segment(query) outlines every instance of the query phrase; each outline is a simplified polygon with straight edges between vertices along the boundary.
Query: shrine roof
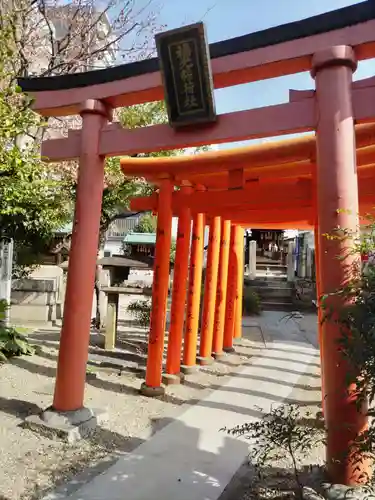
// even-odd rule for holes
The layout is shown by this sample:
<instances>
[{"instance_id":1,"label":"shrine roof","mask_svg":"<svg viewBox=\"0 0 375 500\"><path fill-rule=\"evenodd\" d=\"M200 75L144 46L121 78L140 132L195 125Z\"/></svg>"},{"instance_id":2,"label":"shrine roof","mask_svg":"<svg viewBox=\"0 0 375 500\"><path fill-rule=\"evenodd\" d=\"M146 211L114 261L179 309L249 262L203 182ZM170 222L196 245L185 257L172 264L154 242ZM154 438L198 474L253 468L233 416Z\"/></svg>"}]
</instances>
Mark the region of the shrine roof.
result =
<instances>
[{"instance_id":1,"label":"shrine roof","mask_svg":"<svg viewBox=\"0 0 375 500\"><path fill-rule=\"evenodd\" d=\"M124 238L124 243L131 244L142 244L155 245L156 241L156 233L136 233L132 232L134 233L128 233Z\"/></svg>"},{"instance_id":2,"label":"shrine roof","mask_svg":"<svg viewBox=\"0 0 375 500\"><path fill-rule=\"evenodd\" d=\"M98 260L97 264L103 267L117 267L142 268L149 268L149 265L141 261L136 260L127 258L122 256L112 256L110 257L104 257Z\"/></svg>"},{"instance_id":3,"label":"shrine roof","mask_svg":"<svg viewBox=\"0 0 375 500\"><path fill-rule=\"evenodd\" d=\"M375 19L375 2L368 0L360 3L300 20L222 41L210 44L210 53L211 59L221 58L232 55L254 50L346 28L358 24ZM103 84L114 81L127 79L159 71L159 62L157 58L151 58L146 60L121 65L105 69L79 73L45 77L18 78L19 84L25 92L54 91Z\"/></svg>"}]
</instances>

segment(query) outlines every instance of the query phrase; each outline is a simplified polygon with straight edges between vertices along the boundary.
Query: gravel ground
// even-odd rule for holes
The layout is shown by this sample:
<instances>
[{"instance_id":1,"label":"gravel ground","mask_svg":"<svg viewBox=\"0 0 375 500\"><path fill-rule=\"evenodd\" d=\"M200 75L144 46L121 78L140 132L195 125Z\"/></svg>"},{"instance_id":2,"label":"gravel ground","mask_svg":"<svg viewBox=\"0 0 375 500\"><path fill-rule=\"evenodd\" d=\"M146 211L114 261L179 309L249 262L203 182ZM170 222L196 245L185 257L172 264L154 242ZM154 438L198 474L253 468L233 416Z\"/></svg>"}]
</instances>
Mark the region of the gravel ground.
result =
<instances>
[{"instance_id":1,"label":"gravel ground","mask_svg":"<svg viewBox=\"0 0 375 500\"><path fill-rule=\"evenodd\" d=\"M180 386L170 386L164 398L154 399L142 397L138 392L144 373L147 340L145 331L123 322L119 327L118 347L114 352L106 353L100 347L102 340L101 335L93 335L90 349L85 404L90 407L108 408L109 420L91 438L74 445L68 445L58 439L53 440L22 427L23 420L27 415L39 412L51 404L53 395L59 329L39 330L30 335L32 342L39 345L40 351L35 356L16 359L0 367L0 445L2 452L0 456L0 500L35 500L41 498L51 489L75 476L88 467L93 475L107 468L119 454L130 451L183 411L182 405L187 402L193 403L206 395L212 386L218 385L243 361L249 359L262 345L258 329L251 327L244 328L246 339L236 354L228 356L224 363L216 363L187 378L186 383Z\"/></svg>"}]
</instances>

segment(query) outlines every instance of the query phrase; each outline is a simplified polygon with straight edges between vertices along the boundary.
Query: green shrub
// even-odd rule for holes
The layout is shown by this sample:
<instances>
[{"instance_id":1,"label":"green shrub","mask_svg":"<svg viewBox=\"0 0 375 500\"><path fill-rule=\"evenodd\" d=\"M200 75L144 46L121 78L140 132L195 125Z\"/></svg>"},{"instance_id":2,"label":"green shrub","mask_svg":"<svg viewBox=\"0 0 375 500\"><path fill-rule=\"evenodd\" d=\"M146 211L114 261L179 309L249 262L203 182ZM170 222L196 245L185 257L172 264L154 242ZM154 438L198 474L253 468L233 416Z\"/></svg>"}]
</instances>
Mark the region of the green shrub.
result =
<instances>
[{"instance_id":1,"label":"green shrub","mask_svg":"<svg viewBox=\"0 0 375 500\"><path fill-rule=\"evenodd\" d=\"M28 339L14 328L5 326L4 323L6 312L9 306L5 300L0 300L0 362L4 362L13 357L24 355L30 355L34 354L35 350L29 343Z\"/></svg>"},{"instance_id":2,"label":"green shrub","mask_svg":"<svg viewBox=\"0 0 375 500\"><path fill-rule=\"evenodd\" d=\"M261 311L260 297L255 291L250 288L245 286L243 292L243 313L250 315L259 315Z\"/></svg>"},{"instance_id":3,"label":"green shrub","mask_svg":"<svg viewBox=\"0 0 375 500\"><path fill-rule=\"evenodd\" d=\"M270 412L266 413L259 409L263 414L262 419L239 425L233 428L226 428L220 429L232 436L245 438L251 441L250 454L251 461L263 481L268 468L273 466L275 462L287 461L293 472L295 483L295 495L299 500L303 500L303 485L300 478L300 473L303 462L310 457L313 450L323 442L324 436L323 432L314 426L305 425L306 418L312 415L308 412L302 413L301 408L296 405L287 404L271 407Z\"/></svg>"},{"instance_id":4,"label":"green shrub","mask_svg":"<svg viewBox=\"0 0 375 500\"><path fill-rule=\"evenodd\" d=\"M0 299L0 324L4 324L2 323L4 322L6 317L6 313L9 307L6 300L4 299Z\"/></svg>"},{"instance_id":5,"label":"green shrub","mask_svg":"<svg viewBox=\"0 0 375 500\"><path fill-rule=\"evenodd\" d=\"M128 305L127 310L134 318L137 323L141 326L146 328L150 326L151 312L151 307L152 303L151 299L146 299L142 300L137 300L132 302Z\"/></svg>"},{"instance_id":6,"label":"green shrub","mask_svg":"<svg viewBox=\"0 0 375 500\"><path fill-rule=\"evenodd\" d=\"M173 266L175 262L176 252L176 242L174 241L171 242L170 253L170 264Z\"/></svg>"}]
</instances>

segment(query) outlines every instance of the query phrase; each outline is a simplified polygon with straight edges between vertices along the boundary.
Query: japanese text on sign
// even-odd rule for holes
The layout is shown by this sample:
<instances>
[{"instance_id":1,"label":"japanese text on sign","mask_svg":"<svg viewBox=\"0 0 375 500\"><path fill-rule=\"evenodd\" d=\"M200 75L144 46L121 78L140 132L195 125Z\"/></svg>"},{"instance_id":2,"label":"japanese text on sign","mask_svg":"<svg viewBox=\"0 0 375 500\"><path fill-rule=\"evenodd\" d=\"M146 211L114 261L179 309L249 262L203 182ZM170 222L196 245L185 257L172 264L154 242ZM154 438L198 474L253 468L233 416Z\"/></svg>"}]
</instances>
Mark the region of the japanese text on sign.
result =
<instances>
[{"instance_id":1,"label":"japanese text on sign","mask_svg":"<svg viewBox=\"0 0 375 500\"><path fill-rule=\"evenodd\" d=\"M197 58L198 54L195 39L175 43L170 45L170 56L172 64L172 69L178 106L180 114L188 114L204 108L204 102L202 92L202 84L199 69L199 64Z\"/></svg>"}]
</instances>

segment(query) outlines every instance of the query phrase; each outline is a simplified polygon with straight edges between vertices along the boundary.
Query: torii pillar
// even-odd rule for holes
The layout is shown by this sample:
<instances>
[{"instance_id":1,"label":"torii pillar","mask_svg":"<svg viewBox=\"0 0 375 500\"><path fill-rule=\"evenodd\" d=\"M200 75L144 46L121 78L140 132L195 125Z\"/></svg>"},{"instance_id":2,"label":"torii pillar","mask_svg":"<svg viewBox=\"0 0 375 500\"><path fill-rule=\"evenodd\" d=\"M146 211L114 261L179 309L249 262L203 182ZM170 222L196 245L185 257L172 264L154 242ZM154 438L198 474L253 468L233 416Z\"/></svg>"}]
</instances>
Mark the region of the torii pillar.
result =
<instances>
[{"instance_id":1,"label":"torii pillar","mask_svg":"<svg viewBox=\"0 0 375 500\"><path fill-rule=\"evenodd\" d=\"M353 267L360 258L351 252L352 242L345 237L332 239L325 237L339 227L354 233L358 232L359 223L358 212L358 190L352 96L352 74L358 66L351 46L336 46L315 54L312 61L312 74L316 81L317 125L317 173L320 267L321 291L323 295L334 292L345 285L350 280ZM341 327L332 320L325 320L322 326L324 391L326 395L325 408L325 419L327 430L327 462L330 479L335 483L353 485L361 481L361 476L369 471L365 460L361 463L353 461L352 447L353 441L365 431L367 425L366 408L358 409L353 386L347 386L348 365L340 350L339 342L342 335ZM342 302L337 298L331 298L328 304L339 310Z\"/></svg>"},{"instance_id":2,"label":"torii pillar","mask_svg":"<svg viewBox=\"0 0 375 500\"><path fill-rule=\"evenodd\" d=\"M216 302L216 306L214 326L214 332L212 348L213 357L216 359L221 359L225 354L223 350L225 313L226 309L228 273L229 253L229 245L231 228L231 224L230 220L223 220L221 228L220 251L220 255L218 277Z\"/></svg>"},{"instance_id":3,"label":"torii pillar","mask_svg":"<svg viewBox=\"0 0 375 500\"><path fill-rule=\"evenodd\" d=\"M227 291L224 329L223 352L230 353L234 352L233 344L237 307L238 281L238 264L239 266L238 258L239 226L235 225L232 225L230 235L229 258L228 268Z\"/></svg>"},{"instance_id":4,"label":"torii pillar","mask_svg":"<svg viewBox=\"0 0 375 500\"><path fill-rule=\"evenodd\" d=\"M99 100L89 99L81 104L80 113L82 120L81 145L77 186L77 195L75 207L65 300L63 324L61 332L53 405L39 416L31 416L27 419L35 425L63 428L65 432L76 434L75 428L93 429L100 420L100 416L84 406L84 395L91 322L91 314L99 235L104 175L104 157L99 155L99 142L101 130L111 117L111 111Z\"/></svg>"},{"instance_id":5,"label":"torii pillar","mask_svg":"<svg viewBox=\"0 0 375 500\"><path fill-rule=\"evenodd\" d=\"M190 263L187 302L187 313L184 338L183 361L181 368L181 372L185 374L191 373L197 369L197 346L200 308L203 261L205 218L204 213L196 213L193 218L192 240L191 244Z\"/></svg>"},{"instance_id":6,"label":"torii pillar","mask_svg":"<svg viewBox=\"0 0 375 500\"><path fill-rule=\"evenodd\" d=\"M202 365L207 365L213 363L212 352L213 334L214 326L217 288L219 264L220 246L221 218L215 215L210 222L209 243L207 257L207 263L204 290L204 302L202 316L202 324L200 340L200 348L198 361Z\"/></svg>"},{"instance_id":7,"label":"torii pillar","mask_svg":"<svg viewBox=\"0 0 375 500\"><path fill-rule=\"evenodd\" d=\"M170 179L163 179L160 184L158 199L157 232L155 251L155 256L153 272L152 305L146 373L146 378L141 387L141 393L146 396L159 396L164 394L165 389L162 383L162 372L167 304L169 281L171 236L172 218L172 195L174 187Z\"/></svg>"},{"instance_id":8,"label":"torii pillar","mask_svg":"<svg viewBox=\"0 0 375 500\"><path fill-rule=\"evenodd\" d=\"M242 335L242 327L243 305L243 296L244 274L244 232L242 226L236 226L236 237L237 267L237 281L236 288L237 286L236 297L236 309L235 316L234 329L233 334L235 342L241 341Z\"/></svg>"},{"instance_id":9,"label":"torii pillar","mask_svg":"<svg viewBox=\"0 0 375 500\"><path fill-rule=\"evenodd\" d=\"M185 206L180 212L178 222L176 250L172 296L171 315L166 365L166 372L163 377L164 384L179 384L181 380L180 366L181 368L181 352L183 337L184 322L186 307L187 285L189 261L189 254L191 230L191 210L189 206ZM193 191L192 187L186 185L181 187L182 194L189 194Z\"/></svg>"}]
</instances>

